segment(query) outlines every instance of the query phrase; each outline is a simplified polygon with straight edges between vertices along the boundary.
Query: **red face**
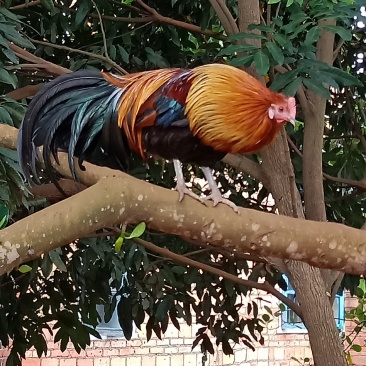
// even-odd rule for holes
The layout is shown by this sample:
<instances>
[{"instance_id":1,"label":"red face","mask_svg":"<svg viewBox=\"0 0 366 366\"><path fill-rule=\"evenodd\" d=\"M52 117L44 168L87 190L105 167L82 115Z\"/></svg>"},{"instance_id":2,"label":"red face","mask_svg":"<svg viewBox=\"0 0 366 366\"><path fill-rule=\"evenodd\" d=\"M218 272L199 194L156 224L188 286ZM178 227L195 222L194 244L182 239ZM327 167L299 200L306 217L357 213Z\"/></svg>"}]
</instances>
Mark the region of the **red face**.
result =
<instances>
[{"instance_id":1,"label":"red face","mask_svg":"<svg viewBox=\"0 0 366 366\"><path fill-rule=\"evenodd\" d=\"M268 110L268 114L270 119L273 119L278 123L290 122L291 124L295 125L296 117L296 103L295 98L291 97L290 97L283 103L271 104L271 106Z\"/></svg>"}]
</instances>

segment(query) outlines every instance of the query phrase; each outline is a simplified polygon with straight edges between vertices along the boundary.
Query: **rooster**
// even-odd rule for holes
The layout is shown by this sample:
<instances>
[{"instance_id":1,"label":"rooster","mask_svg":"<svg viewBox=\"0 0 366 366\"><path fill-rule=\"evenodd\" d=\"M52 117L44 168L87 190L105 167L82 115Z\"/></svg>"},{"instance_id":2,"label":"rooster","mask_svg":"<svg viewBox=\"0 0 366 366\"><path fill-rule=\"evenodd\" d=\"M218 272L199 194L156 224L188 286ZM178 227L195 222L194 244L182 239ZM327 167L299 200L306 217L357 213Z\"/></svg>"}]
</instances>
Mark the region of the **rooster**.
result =
<instances>
[{"instance_id":1,"label":"rooster","mask_svg":"<svg viewBox=\"0 0 366 366\"><path fill-rule=\"evenodd\" d=\"M35 167L38 157L36 148L43 145L43 159L46 170L52 172L51 155L57 160L57 150L64 150L68 152L70 170L76 180L74 156L78 156L80 168L83 161L96 147L98 142L124 166L133 151L145 159L151 156L173 161L177 180L176 189L179 193L179 202L187 195L202 201L200 197L189 190L185 183L181 163L192 163L200 166L212 192L205 198L213 201L214 206L221 202L238 211L235 204L222 196L212 174L212 167L228 153L243 154L256 152L273 141L283 124L287 122L295 123L296 103L294 98L270 91L259 81L242 70L224 64L209 64L190 69L170 68L118 76L104 72L85 70L63 75L46 84L30 103L21 126L18 141L19 159L25 178L30 182L39 180Z\"/></svg>"}]
</instances>

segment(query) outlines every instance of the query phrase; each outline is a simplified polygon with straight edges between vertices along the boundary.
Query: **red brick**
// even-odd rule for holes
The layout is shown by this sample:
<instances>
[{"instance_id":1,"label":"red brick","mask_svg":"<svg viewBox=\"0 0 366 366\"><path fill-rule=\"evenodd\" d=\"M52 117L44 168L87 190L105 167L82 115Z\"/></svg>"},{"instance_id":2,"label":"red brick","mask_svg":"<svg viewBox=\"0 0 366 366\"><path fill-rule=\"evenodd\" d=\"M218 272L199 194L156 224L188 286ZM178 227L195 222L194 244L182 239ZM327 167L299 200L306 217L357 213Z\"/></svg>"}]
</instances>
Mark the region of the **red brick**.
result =
<instances>
[{"instance_id":1,"label":"red brick","mask_svg":"<svg viewBox=\"0 0 366 366\"><path fill-rule=\"evenodd\" d=\"M59 366L76 366L76 358L61 358L59 362Z\"/></svg>"},{"instance_id":2,"label":"red brick","mask_svg":"<svg viewBox=\"0 0 366 366\"><path fill-rule=\"evenodd\" d=\"M87 349L86 352L86 356L89 357L98 357L102 356L102 349Z\"/></svg>"},{"instance_id":3,"label":"red brick","mask_svg":"<svg viewBox=\"0 0 366 366\"><path fill-rule=\"evenodd\" d=\"M116 356L120 355L120 350L116 348L111 348L109 349L103 349L102 355L105 357L108 356Z\"/></svg>"},{"instance_id":4,"label":"red brick","mask_svg":"<svg viewBox=\"0 0 366 366\"><path fill-rule=\"evenodd\" d=\"M127 346L127 341L125 340L111 340L110 342L110 346L113 347L120 348L124 347L123 348Z\"/></svg>"},{"instance_id":5,"label":"red brick","mask_svg":"<svg viewBox=\"0 0 366 366\"><path fill-rule=\"evenodd\" d=\"M143 347L135 348L134 350L134 354L139 355L145 355L150 353L150 351L149 347L145 346Z\"/></svg>"},{"instance_id":6,"label":"red brick","mask_svg":"<svg viewBox=\"0 0 366 366\"><path fill-rule=\"evenodd\" d=\"M163 354L164 352L164 348L162 347L150 347L150 353L153 354Z\"/></svg>"},{"instance_id":7,"label":"red brick","mask_svg":"<svg viewBox=\"0 0 366 366\"><path fill-rule=\"evenodd\" d=\"M91 358L79 358L77 361L77 366L93 366L94 362L95 361Z\"/></svg>"},{"instance_id":8,"label":"red brick","mask_svg":"<svg viewBox=\"0 0 366 366\"><path fill-rule=\"evenodd\" d=\"M22 361L22 366L40 366L40 364L41 362L39 358L29 358Z\"/></svg>"},{"instance_id":9,"label":"red brick","mask_svg":"<svg viewBox=\"0 0 366 366\"><path fill-rule=\"evenodd\" d=\"M111 342L106 340L97 340L99 341L94 341L91 343L91 347L94 348L107 348L111 347Z\"/></svg>"},{"instance_id":10,"label":"red brick","mask_svg":"<svg viewBox=\"0 0 366 366\"><path fill-rule=\"evenodd\" d=\"M42 358L41 361L41 366L59 366L59 359L55 358L50 358L46 357L48 358Z\"/></svg>"},{"instance_id":11,"label":"red brick","mask_svg":"<svg viewBox=\"0 0 366 366\"><path fill-rule=\"evenodd\" d=\"M54 349L56 350L51 350L49 353L49 358L62 357L64 357L68 356L68 352L67 350L63 352L59 349Z\"/></svg>"},{"instance_id":12,"label":"red brick","mask_svg":"<svg viewBox=\"0 0 366 366\"><path fill-rule=\"evenodd\" d=\"M121 348L119 351L119 353L122 357L122 355L130 355L134 353L134 352L133 348L129 347L123 347L125 348Z\"/></svg>"}]
</instances>

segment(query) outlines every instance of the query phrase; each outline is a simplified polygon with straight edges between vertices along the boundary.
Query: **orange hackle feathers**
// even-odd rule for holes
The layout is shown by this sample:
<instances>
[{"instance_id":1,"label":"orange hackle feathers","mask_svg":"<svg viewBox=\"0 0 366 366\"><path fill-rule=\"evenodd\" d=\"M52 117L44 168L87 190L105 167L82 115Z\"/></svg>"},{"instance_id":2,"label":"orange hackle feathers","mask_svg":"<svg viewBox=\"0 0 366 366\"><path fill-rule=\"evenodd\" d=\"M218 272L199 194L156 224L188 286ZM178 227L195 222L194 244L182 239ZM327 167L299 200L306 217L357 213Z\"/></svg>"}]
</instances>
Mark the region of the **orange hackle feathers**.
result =
<instances>
[{"instance_id":1,"label":"orange hackle feathers","mask_svg":"<svg viewBox=\"0 0 366 366\"><path fill-rule=\"evenodd\" d=\"M242 70L225 65L217 64L211 64L198 67L192 70L191 78L192 84L186 100L186 114L190 122L190 130L205 144L211 146L216 150L231 153L248 153L256 151L268 144L273 140L281 127L281 124L276 122L269 118L268 110L272 104L281 103L287 103L287 99L284 95L272 92L256 79Z\"/></svg>"}]
</instances>

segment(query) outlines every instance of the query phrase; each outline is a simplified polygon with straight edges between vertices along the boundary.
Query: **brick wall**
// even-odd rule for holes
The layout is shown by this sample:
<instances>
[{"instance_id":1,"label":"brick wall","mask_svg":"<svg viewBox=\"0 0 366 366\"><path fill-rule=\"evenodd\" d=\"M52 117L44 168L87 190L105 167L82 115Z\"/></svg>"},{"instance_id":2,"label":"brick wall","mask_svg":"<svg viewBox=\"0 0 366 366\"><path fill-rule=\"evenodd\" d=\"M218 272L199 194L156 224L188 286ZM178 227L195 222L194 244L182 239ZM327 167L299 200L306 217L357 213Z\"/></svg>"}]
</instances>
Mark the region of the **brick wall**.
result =
<instances>
[{"instance_id":1,"label":"brick wall","mask_svg":"<svg viewBox=\"0 0 366 366\"><path fill-rule=\"evenodd\" d=\"M227 356L219 349L215 349L215 355L208 355L207 360L204 359L199 346L192 350L191 348L196 332L199 327L195 325L190 327L182 322L180 331L170 324L162 341L154 337L147 343L144 331L137 331L132 340L116 339L95 340L87 349L78 355L71 345L63 354L59 349L59 345L49 341L49 351L46 358L38 359L35 351L30 350L27 354L27 359L23 362L23 366L225 366L299 366L299 363L289 358L295 357L300 361L306 357L312 358L307 334L293 334L281 333L280 318L275 318L268 325L264 333L264 346L257 344L254 352L242 345L235 345L233 356ZM278 300L259 292L253 295L265 299L265 305L272 307L274 311L278 311Z\"/></svg>"},{"instance_id":2,"label":"brick wall","mask_svg":"<svg viewBox=\"0 0 366 366\"><path fill-rule=\"evenodd\" d=\"M366 331L361 331L358 335L354 340L354 343L358 344L362 346L361 352L351 351L352 365L357 366L366 366L366 347L364 347L366 344ZM358 302L357 298L353 298L348 294L346 294L345 305L346 312L358 306ZM356 325L352 320L347 320L346 318L345 325L345 334L350 336L351 339L353 339L353 335L350 335L352 331ZM348 343L344 341L345 347L347 347Z\"/></svg>"}]
</instances>

